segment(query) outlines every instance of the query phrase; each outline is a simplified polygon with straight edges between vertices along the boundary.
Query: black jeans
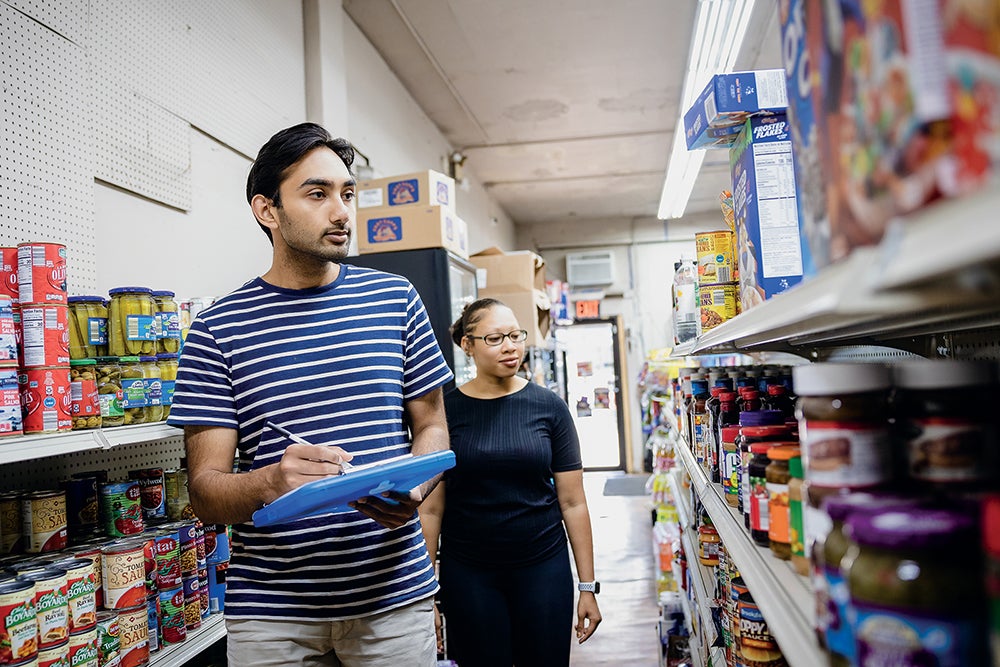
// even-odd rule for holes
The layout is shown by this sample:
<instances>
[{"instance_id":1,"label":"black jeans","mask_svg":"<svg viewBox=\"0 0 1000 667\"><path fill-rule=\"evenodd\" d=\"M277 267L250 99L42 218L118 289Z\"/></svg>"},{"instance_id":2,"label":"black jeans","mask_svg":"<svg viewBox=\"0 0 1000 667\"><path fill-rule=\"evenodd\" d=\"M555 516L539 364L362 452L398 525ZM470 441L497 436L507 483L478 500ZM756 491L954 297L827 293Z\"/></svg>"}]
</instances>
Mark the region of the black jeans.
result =
<instances>
[{"instance_id":1,"label":"black jeans","mask_svg":"<svg viewBox=\"0 0 1000 667\"><path fill-rule=\"evenodd\" d=\"M539 563L516 568L490 569L476 567L450 559L442 550L440 561L441 607L446 623L447 655L462 667L568 667L575 620L573 583L568 549L565 543L558 553Z\"/></svg>"}]
</instances>

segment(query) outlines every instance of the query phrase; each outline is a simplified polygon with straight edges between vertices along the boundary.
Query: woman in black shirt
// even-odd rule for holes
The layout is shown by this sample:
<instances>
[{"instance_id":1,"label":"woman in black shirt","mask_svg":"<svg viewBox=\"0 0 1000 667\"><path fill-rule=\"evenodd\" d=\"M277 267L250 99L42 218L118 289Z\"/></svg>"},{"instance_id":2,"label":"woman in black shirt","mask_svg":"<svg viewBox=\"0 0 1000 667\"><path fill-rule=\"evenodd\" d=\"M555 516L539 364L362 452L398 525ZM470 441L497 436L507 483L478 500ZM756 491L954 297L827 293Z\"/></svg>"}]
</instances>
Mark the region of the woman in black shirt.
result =
<instances>
[{"instance_id":1,"label":"woman in black shirt","mask_svg":"<svg viewBox=\"0 0 1000 667\"><path fill-rule=\"evenodd\" d=\"M579 442L568 407L557 395L516 375L524 355L526 334L509 308L495 299L481 299L467 306L452 328L453 339L475 362L477 377L444 397L451 442L457 463L419 509L425 538L433 561L440 537L440 601L448 623L448 655L463 667L558 667L570 664L573 588L566 537L568 533L581 583L575 630L579 643L588 639L602 620L596 599L591 525L583 485Z\"/></svg>"}]
</instances>

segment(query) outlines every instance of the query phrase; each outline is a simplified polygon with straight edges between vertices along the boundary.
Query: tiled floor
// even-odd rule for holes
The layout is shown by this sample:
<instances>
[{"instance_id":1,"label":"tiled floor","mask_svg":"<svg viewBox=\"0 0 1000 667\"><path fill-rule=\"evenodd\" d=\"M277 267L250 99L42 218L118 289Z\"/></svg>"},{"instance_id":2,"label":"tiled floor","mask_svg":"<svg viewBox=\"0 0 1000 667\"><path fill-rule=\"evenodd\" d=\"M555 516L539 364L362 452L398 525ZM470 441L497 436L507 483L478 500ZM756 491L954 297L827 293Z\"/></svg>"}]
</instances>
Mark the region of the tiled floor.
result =
<instances>
[{"instance_id":1,"label":"tiled floor","mask_svg":"<svg viewBox=\"0 0 1000 667\"><path fill-rule=\"evenodd\" d=\"M585 485L594 533L596 572L602 586L599 600L603 621L595 634L583 645L574 644L571 660L571 667L658 667L657 607L655 597L655 566L652 543L650 510L651 502L648 496L603 496L606 478L619 473L585 473Z\"/></svg>"}]
</instances>

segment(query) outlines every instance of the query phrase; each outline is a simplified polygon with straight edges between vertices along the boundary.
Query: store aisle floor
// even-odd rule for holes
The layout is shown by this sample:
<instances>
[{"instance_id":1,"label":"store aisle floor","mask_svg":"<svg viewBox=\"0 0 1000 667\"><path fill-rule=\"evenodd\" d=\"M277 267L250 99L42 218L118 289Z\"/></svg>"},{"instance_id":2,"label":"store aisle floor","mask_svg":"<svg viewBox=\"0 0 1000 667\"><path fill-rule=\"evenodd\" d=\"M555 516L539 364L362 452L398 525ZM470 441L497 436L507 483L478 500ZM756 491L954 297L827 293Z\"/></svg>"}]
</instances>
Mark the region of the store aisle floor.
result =
<instances>
[{"instance_id":1,"label":"store aisle floor","mask_svg":"<svg viewBox=\"0 0 1000 667\"><path fill-rule=\"evenodd\" d=\"M606 479L623 474L588 472L583 476L594 533L596 572L602 586L599 600L603 621L596 634L583 645L574 644L571 659L571 667L658 667L657 607L655 600L655 565L652 546L650 509L651 503L649 496L603 496Z\"/></svg>"}]
</instances>

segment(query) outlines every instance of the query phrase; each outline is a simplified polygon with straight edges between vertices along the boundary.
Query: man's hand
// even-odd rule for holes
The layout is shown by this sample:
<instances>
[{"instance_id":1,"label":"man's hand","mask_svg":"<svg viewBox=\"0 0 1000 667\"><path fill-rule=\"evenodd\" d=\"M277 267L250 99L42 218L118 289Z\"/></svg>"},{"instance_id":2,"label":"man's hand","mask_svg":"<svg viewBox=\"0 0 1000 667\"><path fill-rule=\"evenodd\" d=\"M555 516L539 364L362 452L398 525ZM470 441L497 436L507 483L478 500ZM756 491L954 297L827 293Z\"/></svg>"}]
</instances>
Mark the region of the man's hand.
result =
<instances>
[{"instance_id":1,"label":"man's hand","mask_svg":"<svg viewBox=\"0 0 1000 667\"><path fill-rule=\"evenodd\" d=\"M407 492L388 491L378 496L367 496L350 503L349 506L364 514L386 528L394 529L402 526L412 519L418 507L423 500L420 490L417 488Z\"/></svg>"},{"instance_id":2,"label":"man's hand","mask_svg":"<svg viewBox=\"0 0 1000 667\"><path fill-rule=\"evenodd\" d=\"M267 502L271 502L286 493L307 483L327 477L341 474L340 461L350 461L354 456L339 447L333 446L291 444L285 450L281 459L277 465L270 466L270 485L276 495Z\"/></svg>"}]
</instances>

